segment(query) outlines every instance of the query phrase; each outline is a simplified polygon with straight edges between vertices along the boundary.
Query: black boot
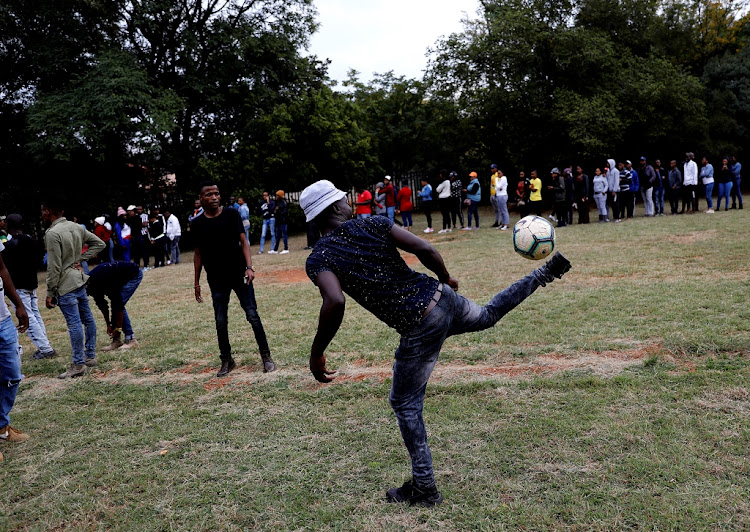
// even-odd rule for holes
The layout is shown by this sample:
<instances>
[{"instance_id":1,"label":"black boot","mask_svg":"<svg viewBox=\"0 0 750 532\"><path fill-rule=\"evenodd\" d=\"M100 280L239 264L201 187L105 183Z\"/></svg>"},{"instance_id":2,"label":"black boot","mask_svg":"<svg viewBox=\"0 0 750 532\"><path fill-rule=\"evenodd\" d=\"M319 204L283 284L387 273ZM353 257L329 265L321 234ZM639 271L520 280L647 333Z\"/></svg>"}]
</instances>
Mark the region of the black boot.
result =
<instances>
[{"instance_id":1,"label":"black boot","mask_svg":"<svg viewBox=\"0 0 750 532\"><path fill-rule=\"evenodd\" d=\"M571 269L571 264L561 253L557 252L553 256L547 263L533 272L542 286L546 286L547 283L551 283L555 278L559 279L568 271Z\"/></svg>"},{"instance_id":2,"label":"black boot","mask_svg":"<svg viewBox=\"0 0 750 532\"><path fill-rule=\"evenodd\" d=\"M221 377L225 376L233 370L237 366L234 360L231 356L225 357L227 358L222 358L222 364L220 369L218 373L217 372L217 377Z\"/></svg>"},{"instance_id":3,"label":"black boot","mask_svg":"<svg viewBox=\"0 0 750 532\"><path fill-rule=\"evenodd\" d=\"M271 357L270 353L261 353L261 356L264 368L264 373L272 372L276 370L276 367Z\"/></svg>"}]
</instances>

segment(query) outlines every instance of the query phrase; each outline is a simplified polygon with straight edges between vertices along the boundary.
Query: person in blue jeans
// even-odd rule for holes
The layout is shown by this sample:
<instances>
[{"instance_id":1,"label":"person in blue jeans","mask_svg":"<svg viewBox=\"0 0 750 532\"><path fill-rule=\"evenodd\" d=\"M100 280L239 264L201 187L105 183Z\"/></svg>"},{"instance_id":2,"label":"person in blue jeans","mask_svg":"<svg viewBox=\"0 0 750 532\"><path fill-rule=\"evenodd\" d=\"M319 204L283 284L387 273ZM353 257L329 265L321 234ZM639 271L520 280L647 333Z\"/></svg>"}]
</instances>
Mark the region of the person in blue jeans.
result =
<instances>
[{"instance_id":1,"label":"person in blue jeans","mask_svg":"<svg viewBox=\"0 0 750 532\"><path fill-rule=\"evenodd\" d=\"M103 263L91 270L87 286L87 292L91 296L102 313L107 327L107 333L112 339L110 345L102 349L102 351L111 351L115 349L125 350L137 347L138 343L135 337L131 322L125 306L141 283L143 276L142 272L135 263L118 261L118 262ZM107 301L108 297L111 303L111 314ZM124 333L124 342L122 337Z\"/></svg>"},{"instance_id":2,"label":"person in blue jeans","mask_svg":"<svg viewBox=\"0 0 750 532\"><path fill-rule=\"evenodd\" d=\"M263 192L263 199L259 206L259 212L263 220L262 225L259 254L263 253L266 236L269 231L270 233L272 242L271 243L271 250L275 249L276 245L275 218L275 202L271 200L268 192Z\"/></svg>"},{"instance_id":3,"label":"person in blue jeans","mask_svg":"<svg viewBox=\"0 0 750 532\"><path fill-rule=\"evenodd\" d=\"M29 318L24 306L12 282L10 274L5 266L1 254L4 248L4 243L0 239L0 442L21 442L29 439L28 435L10 426L10 412L14 405L20 383L23 378L21 371L21 359L18 346L18 333L26 331L29 325ZM5 302L6 295L15 307L15 313L19 323L18 328L14 324L9 309ZM0 453L0 461L4 458Z\"/></svg>"},{"instance_id":4,"label":"person in blue jeans","mask_svg":"<svg viewBox=\"0 0 750 532\"><path fill-rule=\"evenodd\" d=\"M315 220L323 235L307 259L306 274L319 289L323 300L317 330L311 348L309 364L315 380L325 383L332 381L334 372L327 368L325 352L342 323L345 307L345 293L402 335L396 352L391 390L389 399L412 463L412 477L403 486L386 491L386 500L390 502L407 502L413 505L434 506L444 500L437 490L423 416L423 401L428 381L447 337L490 327L540 287L562 276L571 265L559 252L549 262L494 296L487 305L481 306L457 293L458 281L450 275L440 254L430 243L395 225L385 217L350 220L352 212L345 195L329 181L323 180L304 188L299 201L308 221ZM415 254L425 267L436 275L437 279L410 269L400 254L400 249Z\"/></svg>"},{"instance_id":5,"label":"person in blue jeans","mask_svg":"<svg viewBox=\"0 0 750 532\"><path fill-rule=\"evenodd\" d=\"M106 247L104 242L77 223L69 221L63 216L63 208L56 198L42 204L41 211L43 222L48 227L44 237L47 254L47 296L45 302L46 307L50 309L59 305L67 324L72 350L72 362L67 371L57 377L64 379L85 375L86 366L96 366L96 325L90 309L85 286L88 278L82 265L96 256ZM88 246L86 252L81 253L84 245Z\"/></svg>"}]
</instances>

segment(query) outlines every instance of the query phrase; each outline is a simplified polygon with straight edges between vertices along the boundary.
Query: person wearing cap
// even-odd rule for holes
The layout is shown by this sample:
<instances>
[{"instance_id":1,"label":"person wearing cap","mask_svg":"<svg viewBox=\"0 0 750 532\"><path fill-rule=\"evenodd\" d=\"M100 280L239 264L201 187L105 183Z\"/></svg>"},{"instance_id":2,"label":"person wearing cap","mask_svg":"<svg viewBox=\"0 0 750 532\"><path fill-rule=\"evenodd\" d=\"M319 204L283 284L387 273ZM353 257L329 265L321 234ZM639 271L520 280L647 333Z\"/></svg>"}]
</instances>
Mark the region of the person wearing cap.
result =
<instances>
[{"instance_id":1,"label":"person wearing cap","mask_svg":"<svg viewBox=\"0 0 750 532\"><path fill-rule=\"evenodd\" d=\"M250 249L237 209L222 207L220 191L216 183L204 182L200 190L200 200L204 211L202 215L194 219L191 225L191 232L195 247L194 254L194 286L195 298L198 303L203 303L200 282L201 271L205 267L213 304L221 363L217 377L224 377L236 367L236 363L231 353L228 331L228 308L231 292L235 293L253 330L260 353L264 372L270 372L276 369L257 307L253 285L255 274Z\"/></svg>"},{"instance_id":2,"label":"person wearing cap","mask_svg":"<svg viewBox=\"0 0 750 532\"><path fill-rule=\"evenodd\" d=\"M458 218L460 225L460 229L464 229L463 200L462 202L463 187L462 182L459 178L457 172L451 171L450 175L451 193L451 220L453 230L457 229L456 223Z\"/></svg>"},{"instance_id":3,"label":"person wearing cap","mask_svg":"<svg viewBox=\"0 0 750 532\"><path fill-rule=\"evenodd\" d=\"M300 194L300 204L308 221L315 220L323 235L306 261L306 274L319 289L322 299L317 330L310 351L310 369L316 380L325 383L332 381L335 371L327 369L325 351L342 325L347 294L386 324L401 334L400 344L396 351L389 399L412 463L412 478L399 487L388 490L385 498L390 502L408 502L413 505L433 506L444 501L436 485L427 434L422 414L425 390L446 337L490 328L541 286L561 277L571 265L559 252L549 262L494 296L486 306L481 306L458 294L458 281L450 275L440 254L430 243L398 227L384 217L350 220L352 212L344 192L325 179L309 186ZM437 278L417 272L408 267L400 251L412 252Z\"/></svg>"},{"instance_id":4,"label":"person wearing cap","mask_svg":"<svg viewBox=\"0 0 750 532\"><path fill-rule=\"evenodd\" d=\"M96 366L96 323L90 309L85 286L89 276L83 271L82 262L90 260L106 247L103 241L80 225L65 218L63 209L56 199L49 199L41 205L41 213L44 224L48 228L44 236L45 246L47 250L47 292L45 306L49 309L59 306L67 325L72 351L72 361L70 366L65 372L58 375L61 380L85 375L87 366ZM83 253L84 246L89 246Z\"/></svg>"},{"instance_id":5,"label":"person wearing cap","mask_svg":"<svg viewBox=\"0 0 750 532\"><path fill-rule=\"evenodd\" d=\"M566 185L563 177L560 173L559 169L555 166L550 172L552 184L548 186L548 189L554 191L555 201L555 212L557 215L557 227L565 227L567 218Z\"/></svg>"},{"instance_id":6,"label":"person wearing cap","mask_svg":"<svg viewBox=\"0 0 750 532\"><path fill-rule=\"evenodd\" d=\"M501 215L500 208L498 204L497 189L501 176L497 165L493 163L490 166L491 175L490 180L490 201L494 211L495 216L495 220L491 227L495 228L500 227L500 221ZM506 196L507 198L507 191Z\"/></svg>"},{"instance_id":7,"label":"person wearing cap","mask_svg":"<svg viewBox=\"0 0 750 532\"><path fill-rule=\"evenodd\" d=\"M29 436L10 425L10 413L14 405L19 386L24 376L21 372L21 358L19 352L18 333L26 331L29 326L29 317L25 309L25 305L15 288L9 272L3 260L5 244L0 240L0 442L7 443L19 443L27 440ZM9 309L5 302L6 295L15 307L15 314L18 320L18 327L15 326ZM4 458L0 452L0 461Z\"/></svg>"},{"instance_id":8,"label":"person wearing cap","mask_svg":"<svg viewBox=\"0 0 750 532\"><path fill-rule=\"evenodd\" d=\"M99 262L109 262L109 249L112 233L111 229L108 229L105 224L106 222L105 216L99 216L94 219L94 234L104 242L106 247L98 256Z\"/></svg>"},{"instance_id":9,"label":"person wearing cap","mask_svg":"<svg viewBox=\"0 0 750 532\"><path fill-rule=\"evenodd\" d=\"M396 197L395 190L392 183L391 176L385 175L383 181L383 185L381 193L385 195L385 204L386 214L390 221L395 221Z\"/></svg>"},{"instance_id":10,"label":"person wearing cap","mask_svg":"<svg viewBox=\"0 0 750 532\"><path fill-rule=\"evenodd\" d=\"M280 243L283 238L284 248L281 252L281 254L289 254L288 243L288 234L287 230L288 224L288 204L285 198L285 192L279 189L276 193L276 198L274 212L276 231L276 235L275 244L272 250L269 250L269 254L277 254Z\"/></svg>"},{"instance_id":11,"label":"person wearing cap","mask_svg":"<svg viewBox=\"0 0 750 532\"><path fill-rule=\"evenodd\" d=\"M37 272L42 262L42 250L39 243L23 232L23 221L20 214L9 214L6 220L10 238L5 244L5 249L1 254L17 293L22 302L29 319L29 325L26 333L36 348L32 358L38 359L49 358L57 355L56 351L52 348L46 333L46 328L39 309L37 293L38 283Z\"/></svg>"},{"instance_id":12,"label":"person wearing cap","mask_svg":"<svg viewBox=\"0 0 750 532\"><path fill-rule=\"evenodd\" d=\"M122 256L122 260L129 262L131 259L131 241L132 229L127 223L127 211L121 207L118 207L117 216L117 220L115 224L115 229L114 234Z\"/></svg>"},{"instance_id":13,"label":"person wearing cap","mask_svg":"<svg viewBox=\"0 0 750 532\"><path fill-rule=\"evenodd\" d=\"M683 168L683 200L681 214L686 212L688 214L697 213L699 208L699 203L697 187L698 187L698 168L694 158L694 152L686 152L685 161ZM687 203L687 211L685 208Z\"/></svg>"},{"instance_id":14,"label":"person wearing cap","mask_svg":"<svg viewBox=\"0 0 750 532\"><path fill-rule=\"evenodd\" d=\"M478 178L477 173L472 171L469 175L470 181L467 187L464 191L467 195L467 199L469 203L467 211L467 225L463 230L472 230L472 216L474 217L476 224L476 229L479 229L479 225L478 206L481 199L481 187Z\"/></svg>"}]
</instances>

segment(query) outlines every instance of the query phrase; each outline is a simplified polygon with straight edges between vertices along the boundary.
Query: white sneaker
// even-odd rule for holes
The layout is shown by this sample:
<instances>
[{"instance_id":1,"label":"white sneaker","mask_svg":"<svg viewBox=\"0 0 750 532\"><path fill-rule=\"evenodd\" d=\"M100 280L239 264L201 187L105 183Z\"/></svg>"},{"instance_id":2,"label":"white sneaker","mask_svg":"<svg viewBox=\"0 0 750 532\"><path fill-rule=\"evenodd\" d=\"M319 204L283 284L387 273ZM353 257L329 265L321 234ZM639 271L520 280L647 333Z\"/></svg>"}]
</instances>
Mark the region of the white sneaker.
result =
<instances>
[{"instance_id":1,"label":"white sneaker","mask_svg":"<svg viewBox=\"0 0 750 532\"><path fill-rule=\"evenodd\" d=\"M504 231L508 230L508 226L506 225L499 227L500 230Z\"/></svg>"},{"instance_id":2,"label":"white sneaker","mask_svg":"<svg viewBox=\"0 0 750 532\"><path fill-rule=\"evenodd\" d=\"M453 231L451 230L453 229L449 228L444 231L447 233L449 233Z\"/></svg>"},{"instance_id":3,"label":"white sneaker","mask_svg":"<svg viewBox=\"0 0 750 532\"><path fill-rule=\"evenodd\" d=\"M553 215L549 215L548 218L554 222L557 222L557 218L554 216Z\"/></svg>"},{"instance_id":4,"label":"white sneaker","mask_svg":"<svg viewBox=\"0 0 750 532\"><path fill-rule=\"evenodd\" d=\"M713 213L715 212L714 209L708 209L704 212L709 213Z\"/></svg>"},{"instance_id":5,"label":"white sneaker","mask_svg":"<svg viewBox=\"0 0 750 532\"><path fill-rule=\"evenodd\" d=\"M261 250L257 253L259 254L263 254L263 251Z\"/></svg>"},{"instance_id":6,"label":"white sneaker","mask_svg":"<svg viewBox=\"0 0 750 532\"><path fill-rule=\"evenodd\" d=\"M469 231L473 229L470 227L465 227L460 230L466 231Z\"/></svg>"},{"instance_id":7,"label":"white sneaker","mask_svg":"<svg viewBox=\"0 0 750 532\"><path fill-rule=\"evenodd\" d=\"M427 233L431 233L435 230L432 228L427 228L422 232Z\"/></svg>"},{"instance_id":8,"label":"white sneaker","mask_svg":"<svg viewBox=\"0 0 750 532\"><path fill-rule=\"evenodd\" d=\"M277 254L278 252L274 250L270 250L269 249L268 254Z\"/></svg>"},{"instance_id":9,"label":"white sneaker","mask_svg":"<svg viewBox=\"0 0 750 532\"><path fill-rule=\"evenodd\" d=\"M438 234L442 234L448 232L444 229L441 230L440 231L439 229Z\"/></svg>"},{"instance_id":10,"label":"white sneaker","mask_svg":"<svg viewBox=\"0 0 750 532\"><path fill-rule=\"evenodd\" d=\"M166 264L169 265L171 265L172 264L171 260L168 260Z\"/></svg>"},{"instance_id":11,"label":"white sneaker","mask_svg":"<svg viewBox=\"0 0 750 532\"><path fill-rule=\"evenodd\" d=\"M284 250L279 253L282 254L288 254L289 252L289 250L287 249Z\"/></svg>"}]
</instances>

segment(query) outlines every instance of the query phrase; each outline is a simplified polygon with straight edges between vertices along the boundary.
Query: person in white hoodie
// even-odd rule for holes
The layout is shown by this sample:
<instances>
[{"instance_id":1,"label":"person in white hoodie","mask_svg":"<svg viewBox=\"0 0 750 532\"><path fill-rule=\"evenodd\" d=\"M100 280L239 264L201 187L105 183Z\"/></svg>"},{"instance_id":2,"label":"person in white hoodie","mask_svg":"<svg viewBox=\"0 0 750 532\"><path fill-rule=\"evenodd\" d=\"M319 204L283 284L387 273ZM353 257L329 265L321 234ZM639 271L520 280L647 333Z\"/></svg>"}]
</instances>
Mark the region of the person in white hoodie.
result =
<instances>
[{"instance_id":1,"label":"person in white hoodie","mask_svg":"<svg viewBox=\"0 0 750 532\"><path fill-rule=\"evenodd\" d=\"M609 204L612 209L612 215L611 220L615 222L619 221L619 215L620 209L618 196L620 188L619 182L620 178L620 173L615 162L615 160L610 158L611 159L607 159L608 166L608 170L606 175Z\"/></svg>"},{"instance_id":2,"label":"person in white hoodie","mask_svg":"<svg viewBox=\"0 0 750 532\"><path fill-rule=\"evenodd\" d=\"M694 160L694 154L691 152L686 152L686 160L683 169L683 195L682 213L684 213L686 204L688 205L687 214L698 212L698 167Z\"/></svg>"},{"instance_id":3,"label":"person in white hoodie","mask_svg":"<svg viewBox=\"0 0 750 532\"><path fill-rule=\"evenodd\" d=\"M438 194L438 201L442 217L442 222L443 228L437 233L447 233L452 231L451 226L450 211L451 213L451 186L447 170L444 169L440 171L440 183L436 190Z\"/></svg>"}]
</instances>

